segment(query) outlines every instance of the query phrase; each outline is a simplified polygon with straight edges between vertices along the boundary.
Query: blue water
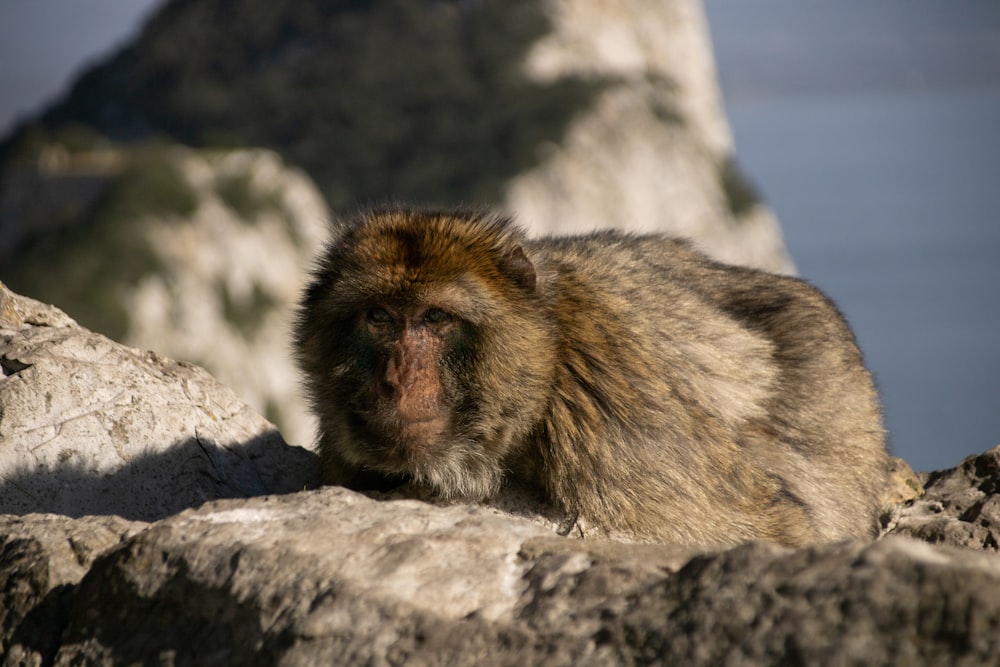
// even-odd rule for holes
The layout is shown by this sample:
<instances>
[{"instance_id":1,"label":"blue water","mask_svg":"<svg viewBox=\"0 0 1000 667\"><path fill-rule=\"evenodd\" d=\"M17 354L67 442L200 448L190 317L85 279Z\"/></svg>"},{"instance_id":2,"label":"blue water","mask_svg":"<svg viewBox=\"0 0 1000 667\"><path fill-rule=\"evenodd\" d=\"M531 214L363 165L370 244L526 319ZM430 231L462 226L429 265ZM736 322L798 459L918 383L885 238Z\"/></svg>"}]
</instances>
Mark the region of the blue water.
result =
<instances>
[{"instance_id":1,"label":"blue water","mask_svg":"<svg viewBox=\"0 0 1000 667\"><path fill-rule=\"evenodd\" d=\"M963 457L1000 444L1000 90L776 99L729 104L727 111L736 137L738 160L778 215L800 274L832 296L851 323L882 393L892 450L919 471L952 467Z\"/></svg>"}]
</instances>

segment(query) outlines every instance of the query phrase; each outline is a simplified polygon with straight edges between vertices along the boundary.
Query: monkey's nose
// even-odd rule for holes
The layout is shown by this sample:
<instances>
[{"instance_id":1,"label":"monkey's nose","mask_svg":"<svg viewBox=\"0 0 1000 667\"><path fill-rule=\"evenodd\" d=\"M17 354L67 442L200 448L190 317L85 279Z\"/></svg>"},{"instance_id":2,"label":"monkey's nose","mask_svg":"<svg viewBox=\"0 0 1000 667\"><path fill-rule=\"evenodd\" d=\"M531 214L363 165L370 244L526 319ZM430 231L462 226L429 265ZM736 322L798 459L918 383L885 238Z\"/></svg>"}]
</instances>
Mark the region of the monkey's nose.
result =
<instances>
[{"instance_id":1,"label":"monkey's nose","mask_svg":"<svg viewBox=\"0 0 1000 667\"><path fill-rule=\"evenodd\" d=\"M422 368L418 361L410 358L404 353L397 352L391 356L387 364L384 380L390 387L396 390L401 389L409 389L417 382L420 376Z\"/></svg>"}]
</instances>

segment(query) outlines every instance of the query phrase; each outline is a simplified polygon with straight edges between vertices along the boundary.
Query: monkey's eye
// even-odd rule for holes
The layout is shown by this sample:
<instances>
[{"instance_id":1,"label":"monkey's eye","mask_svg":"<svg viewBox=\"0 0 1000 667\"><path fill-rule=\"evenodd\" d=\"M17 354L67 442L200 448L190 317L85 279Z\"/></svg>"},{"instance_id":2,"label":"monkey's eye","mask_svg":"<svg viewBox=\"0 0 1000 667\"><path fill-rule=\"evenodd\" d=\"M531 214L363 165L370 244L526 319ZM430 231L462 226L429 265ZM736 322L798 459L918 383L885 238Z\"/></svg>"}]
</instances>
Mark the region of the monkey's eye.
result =
<instances>
[{"instance_id":1,"label":"monkey's eye","mask_svg":"<svg viewBox=\"0 0 1000 667\"><path fill-rule=\"evenodd\" d=\"M424 322L431 324L441 324L449 322L454 319L452 315L442 309L436 308L431 308L426 311L424 315Z\"/></svg>"},{"instance_id":2,"label":"monkey's eye","mask_svg":"<svg viewBox=\"0 0 1000 667\"><path fill-rule=\"evenodd\" d=\"M375 324L390 324L393 320L392 315L385 309L381 307L372 307L366 313L366 317L369 322Z\"/></svg>"}]
</instances>

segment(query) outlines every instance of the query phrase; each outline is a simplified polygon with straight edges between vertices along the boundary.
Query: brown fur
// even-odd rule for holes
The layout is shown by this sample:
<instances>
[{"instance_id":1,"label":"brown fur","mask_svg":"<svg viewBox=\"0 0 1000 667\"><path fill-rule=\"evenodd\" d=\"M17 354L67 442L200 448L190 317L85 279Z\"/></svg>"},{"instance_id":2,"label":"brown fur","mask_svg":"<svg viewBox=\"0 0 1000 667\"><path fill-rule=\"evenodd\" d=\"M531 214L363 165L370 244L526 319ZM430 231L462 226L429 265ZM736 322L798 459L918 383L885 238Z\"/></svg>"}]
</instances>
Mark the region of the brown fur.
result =
<instances>
[{"instance_id":1,"label":"brown fur","mask_svg":"<svg viewBox=\"0 0 1000 667\"><path fill-rule=\"evenodd\" d=\"M802 280L715 263L678 241L662 236L631 236L614 232L530 241L510 221L482 212L429 212L386 208L340 223L301 304L295 348L320 425L319 446L326 481L361 487L371 478L412 479L446 496L486 499L511 475L536 482L555 503L597 525L661 541L705 546L763 539L791 545L873 534L887 459L877 397L850 330L831 302Z\"/></svg>"}]
</instances>

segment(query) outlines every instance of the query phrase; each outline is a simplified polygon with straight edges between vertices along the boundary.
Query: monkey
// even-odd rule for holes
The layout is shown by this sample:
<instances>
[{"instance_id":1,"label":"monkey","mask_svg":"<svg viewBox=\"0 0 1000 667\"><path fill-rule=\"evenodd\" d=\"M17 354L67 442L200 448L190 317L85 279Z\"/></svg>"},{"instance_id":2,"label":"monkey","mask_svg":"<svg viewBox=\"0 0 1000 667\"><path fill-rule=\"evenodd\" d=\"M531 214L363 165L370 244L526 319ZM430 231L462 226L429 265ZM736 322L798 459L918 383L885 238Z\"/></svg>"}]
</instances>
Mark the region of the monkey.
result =
<instances>
[{"instance_id":1,"label":"monkey","mask_svg":"<svg viewBox=\"0 0 1000 667\"><path fill-rule=\"evenodd\" d=\"M888 462L879 399L851 329L830 299L802 279L714 262L687 242L664 235L637 235L616 231L532 239L508 217L485 209L436 209L388 203L333 222L331 242L320 255L298 307L292 345L318 425L317 447L324 482L359 489L388 488L405 480L444 498L486 501L513 479L538 489L551 504L598 527L650 541L711 548L758 540L793 546L874 536Z\"/></svg>"}]
</instances>

